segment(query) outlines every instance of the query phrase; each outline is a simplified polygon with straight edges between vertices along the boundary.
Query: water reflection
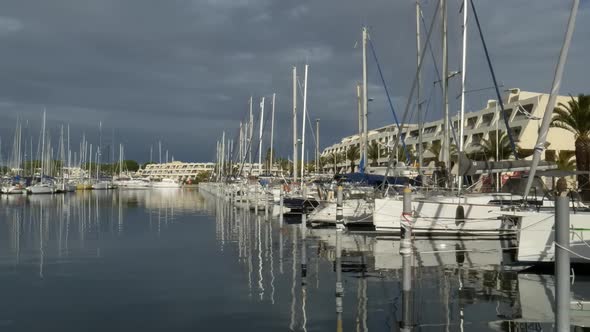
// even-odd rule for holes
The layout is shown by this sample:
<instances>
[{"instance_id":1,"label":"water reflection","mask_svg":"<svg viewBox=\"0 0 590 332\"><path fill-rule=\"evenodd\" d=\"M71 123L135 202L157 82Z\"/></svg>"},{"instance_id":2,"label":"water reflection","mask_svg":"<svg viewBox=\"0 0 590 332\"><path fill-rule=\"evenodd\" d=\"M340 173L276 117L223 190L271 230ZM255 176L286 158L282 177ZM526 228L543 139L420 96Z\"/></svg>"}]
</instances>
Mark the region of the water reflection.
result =
<instances>
[{"instance_id":1,"label":"water reflection","mask_svg":"<svg viewBox=\"0 0 590 332\"><path fill-rule=\"evenodd\" d=\"M288 225L277 215L254 214L208 194L182 190L173 192L143 191L85 192L59 196L2 196L0 215L0 276L4 284L12 285L22 277L45 281L57 278L75 278L72 263L84 270L96 267L97 274L112 276L111 282L121 282L118 270L100 271L107 260L116 260L136 268L134 260L145 261L151 274L163 269L157 280L164 286L152 281L142 292L149 294L159 287L163 289L159 297L146 296L138 305L148 306L160 301L179 310L186 308L188 315L216 321L211 330L232 330L257 326L257 330L316 331L320 330L363 331L552 331L554 286L553 276L535 274L507 269L505 264L511 259L513 243L489 240L459 239L439 239L413 240L410 260L400 256L399 238L350 233L342 229L310 229L301 224ZM587 327L590 286L589 277L576 275L573 286L572 323ZM127 287L145 282L146 274L134 274ZM248 318L242 321L230 320L237 311ZM209 299L223 299L220 306L208 305ZM178 277L196 270L183 284ZM171 247L160 253L162 241L168 241ZM175 293L170 290L177 282L181 291ZM192 261L192 256L202 254L205 259ZM193 303L203 298L206 304L198 306ZM178 255L185 258L170 266ZM200 276L206 281L194 285ZM88 283L86 279L66 281ZM102 307L93 307L99 313Z\"/></svg>"},{"instance_id":2,"label":"water reflection","mask_svg":"<svg viewBox=\"0 0 590 332\"><path fill-rule=\"evenodd\" d=\"M271 285L274 294L274 262L262 259L261 253L268 251L267 241L273 244L273 232L279 248L279 277L290 281L289 293L290 314L288 328L293 331L317 328L317 320L324 315L307 308L309 303L315 308L331 290L335 293L336 330L373 331L461 331L480 330L503 331L551 331L554 314L553 303L553 276L531 275L504 267L514 260L514 243L509 240L486 240L465 238L416 240L412 242L413 255L406 261L399 253L399 238L349 233L332 229L311 229L302 225L284 225L280 217L270 219L234 208L234 219L248 223L251 218L255 219L253 239L246 237L246 247L255 252L247 251L246 257L257 257L259 300L264 300L262 294L267 283L263 277L265 268L272 274ZM576 299L572 303L572 323L583 326L589 323L587 307L590 285L586 279L579 278L574 286ZM309 289L308 272L310 261L314 261L316 286ZM282 259L291 260L291 274L283 277ZM289 257L283 257L284 241L290 241ZM332 287L325 283L320 289L320 278L333 279ZM332 276L328 270L321 271L324 263L332 265ZM232 221L222 216L217 222L228 225ZM309 256L309 246L316 248L315 255ZM241 258L244 251L244 243L239 243ZM231 205L223 201L216 201L222 206ZM266 233L260 234L260 227L266 227ZM263 249L260 245L261 237L265 240ZM275 303L273 294L270 302ZM239 235L238 240L245 238Z\"/></svg>"}]
</instances>

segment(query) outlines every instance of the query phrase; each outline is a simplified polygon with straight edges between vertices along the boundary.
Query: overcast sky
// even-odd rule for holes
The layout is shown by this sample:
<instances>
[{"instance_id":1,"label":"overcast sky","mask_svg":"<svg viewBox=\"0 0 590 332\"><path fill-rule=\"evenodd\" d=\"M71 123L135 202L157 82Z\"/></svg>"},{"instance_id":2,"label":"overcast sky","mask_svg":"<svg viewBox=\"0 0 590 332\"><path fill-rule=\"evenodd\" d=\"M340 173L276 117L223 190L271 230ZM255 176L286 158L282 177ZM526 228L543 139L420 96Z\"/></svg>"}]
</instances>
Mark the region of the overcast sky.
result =
<instances>
[{"instance_id":1,"label":"overcast sky","mask_svg":"<svg viewBox=\"0 0 590 332\"><path fill-rule=\"evenodd\" d=\"M395 107L400 118L416 67L415 44L415 2L410 0L52 0L0 0L0 134L4 159L10 150L17 115L28 122L36 146L42 112L45 107L52 141L57 141L61 124L70 124L72 149L76 151L83 131L96 145L99 121L103 123L103 141L125 144L126 157L147 161L151 145L157 160L157 140L179 161L208 161L214 158L216 141L225 129L230 137L236 137L240 120L246 117L248 97L253 95L257 106L261 97L277 93L275 133L277 155L286 157L291 151L291 69L295 64L302 75L304 63L309 63L308 106L310 119L321 118L321 146L327 146L357 130L355 85L361 79L361 50L357 46L363 24L368 26ZM476 5L498 79L505 88L518 87L523 90L545 92L549 90L570 7L570 1L540 0L477 0ZM590 93L590 71L587 64L590 52L590 0L582 0L561 91L565 94ZM486 88L492 85L475 24L469 25L468 89ZM375 100L370 103L369 128L380 127L393 122L374 61L369 51L369 95ZM449 59L451 71L460 69L461 19L459 0L449 0ZM440 93L431 87L436 79L432 58L429 53L424 70L424 97L431 98L428 119L440 118ZM469 94L468 110L478 110L489 99L495 98L492 90ZM438 22L432 41L432 51L440 68L440 35ZM425 24L430 23L436 0L422 0ZM457 109L458 85L451 81L451 112Z\"/></svg>"}]
</instances>

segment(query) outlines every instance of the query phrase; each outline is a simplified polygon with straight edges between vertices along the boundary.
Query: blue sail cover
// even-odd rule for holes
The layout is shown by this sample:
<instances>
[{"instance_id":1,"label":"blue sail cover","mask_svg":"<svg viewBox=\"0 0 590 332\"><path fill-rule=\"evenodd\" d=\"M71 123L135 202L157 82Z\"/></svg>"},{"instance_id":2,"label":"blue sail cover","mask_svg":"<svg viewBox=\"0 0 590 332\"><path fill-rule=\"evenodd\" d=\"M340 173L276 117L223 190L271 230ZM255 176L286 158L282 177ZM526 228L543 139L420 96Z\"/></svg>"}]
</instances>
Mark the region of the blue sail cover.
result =
<instances>
[{"instance_id":1,"label":"blue sail cover","mask_svg":"<svg viewBox=\"0 0 590 332\"><path fill-rule=\"evenodd\" d=\"M384 177L383 175L370 174L364 173L349 173L345 174L337 175L336 174L335 179L344 181L345 182L360 183L365 184L371 186L379 186L383 183ZM407 177L400 177L388 176L385 182L390 185L404 185L412 182L412 180Z\"/></svg>"},{"instance_id":2,"label":"blue sail cover","mask_svg":"<svg viewBox=\"0 0 590 332\"><path fill-rule=\"evenodd\" d=\"M360 161L359 164L359 169L360 173L364 174L365 172L365 160L364 156L363 156Z\"/></svg>"}]
</instances>

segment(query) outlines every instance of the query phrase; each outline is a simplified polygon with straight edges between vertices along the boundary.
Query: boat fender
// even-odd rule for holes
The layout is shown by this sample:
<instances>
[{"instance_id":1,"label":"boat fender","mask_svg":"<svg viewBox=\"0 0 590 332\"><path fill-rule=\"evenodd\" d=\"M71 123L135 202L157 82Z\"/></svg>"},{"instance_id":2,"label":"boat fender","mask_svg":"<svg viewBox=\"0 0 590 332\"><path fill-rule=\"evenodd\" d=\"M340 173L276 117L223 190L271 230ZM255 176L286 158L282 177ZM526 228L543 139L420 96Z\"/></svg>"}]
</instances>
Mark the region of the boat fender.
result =
<instances>
[{"instance_id":1,"label":"boat fender","mask_svg":"<svg viewBox=\"0 0 590 332\"><path fill-rule=\"evenodd\" d=\"M464 209L462 205L458 205L456 209L456 213L455 217L456 221L456 225L459 225L465 222L465 220L464 222L465 216Z\"/></svg>"}]
</instances>

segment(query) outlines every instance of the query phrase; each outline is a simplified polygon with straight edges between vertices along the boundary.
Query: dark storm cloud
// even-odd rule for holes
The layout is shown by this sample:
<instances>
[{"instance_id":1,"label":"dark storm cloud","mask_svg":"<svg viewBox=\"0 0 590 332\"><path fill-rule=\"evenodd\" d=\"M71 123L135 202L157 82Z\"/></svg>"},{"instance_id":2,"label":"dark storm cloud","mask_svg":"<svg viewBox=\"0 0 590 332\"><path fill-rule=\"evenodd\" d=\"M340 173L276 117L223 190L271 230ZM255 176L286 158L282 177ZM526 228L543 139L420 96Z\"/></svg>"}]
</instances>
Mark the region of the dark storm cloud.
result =
<instances>
[{"instance_id":1,"label":"dark storm cloud","mask_svg":"<svg viewBox=\"0 0 590 332\"><path fill-rule=\"evenodd\" d=\"M71 123L73 143L83 131L95 138L99 120L110 136L115 131L116 140L124 143L132 158L148 159L149 146L161 139L178 160L207 160L213 157L215 142L224 128L233 137L240 120L246 116L248 96L253 95L257 106L260 97L277 93L277 144L280 156L289 154L291 91L291 67L296 64L301 75L305 61L310 64L308 104L311 118L321 118L321 145L331 144L342 136L356 131L355 83L361 78L360 49L354 47L360 38L360 27L365 23L369 26L396 109L402 111L415 69L414 1L210 0L55 0L51 1L3 0L0 21L0 122L0 132L6 149L17 114L38 126L42 109L46 106L53 131L62 123ZM532 91L548 91L550 84L570 5L554 1L501 1L476 2L499 79L507 86ZM588 6L583 2L562 87L562 93L588 92L587 72L583 70L589 49ZM471 25L468 82L473 89L492 85L475 28ZM392 121L372 57L369 52L370 93L374 100L371 104L370 127L380 127ZM460 38L460 1L449 1L450 70L459 70ZM474 110L494 95L487 91L469 96L469 107ZM429 93L435 79L429 55L424 75L425 96ZM430 20L436 1L424 0L426 21ZM439 33L435 31L432 47L437 56L440 51ZM430 117L435 118L441 113L433 108ZM451 83L452 93L457 94L456 83ZM436 90L431 105L436 106Z\"/></svg>"}]
</instances>

